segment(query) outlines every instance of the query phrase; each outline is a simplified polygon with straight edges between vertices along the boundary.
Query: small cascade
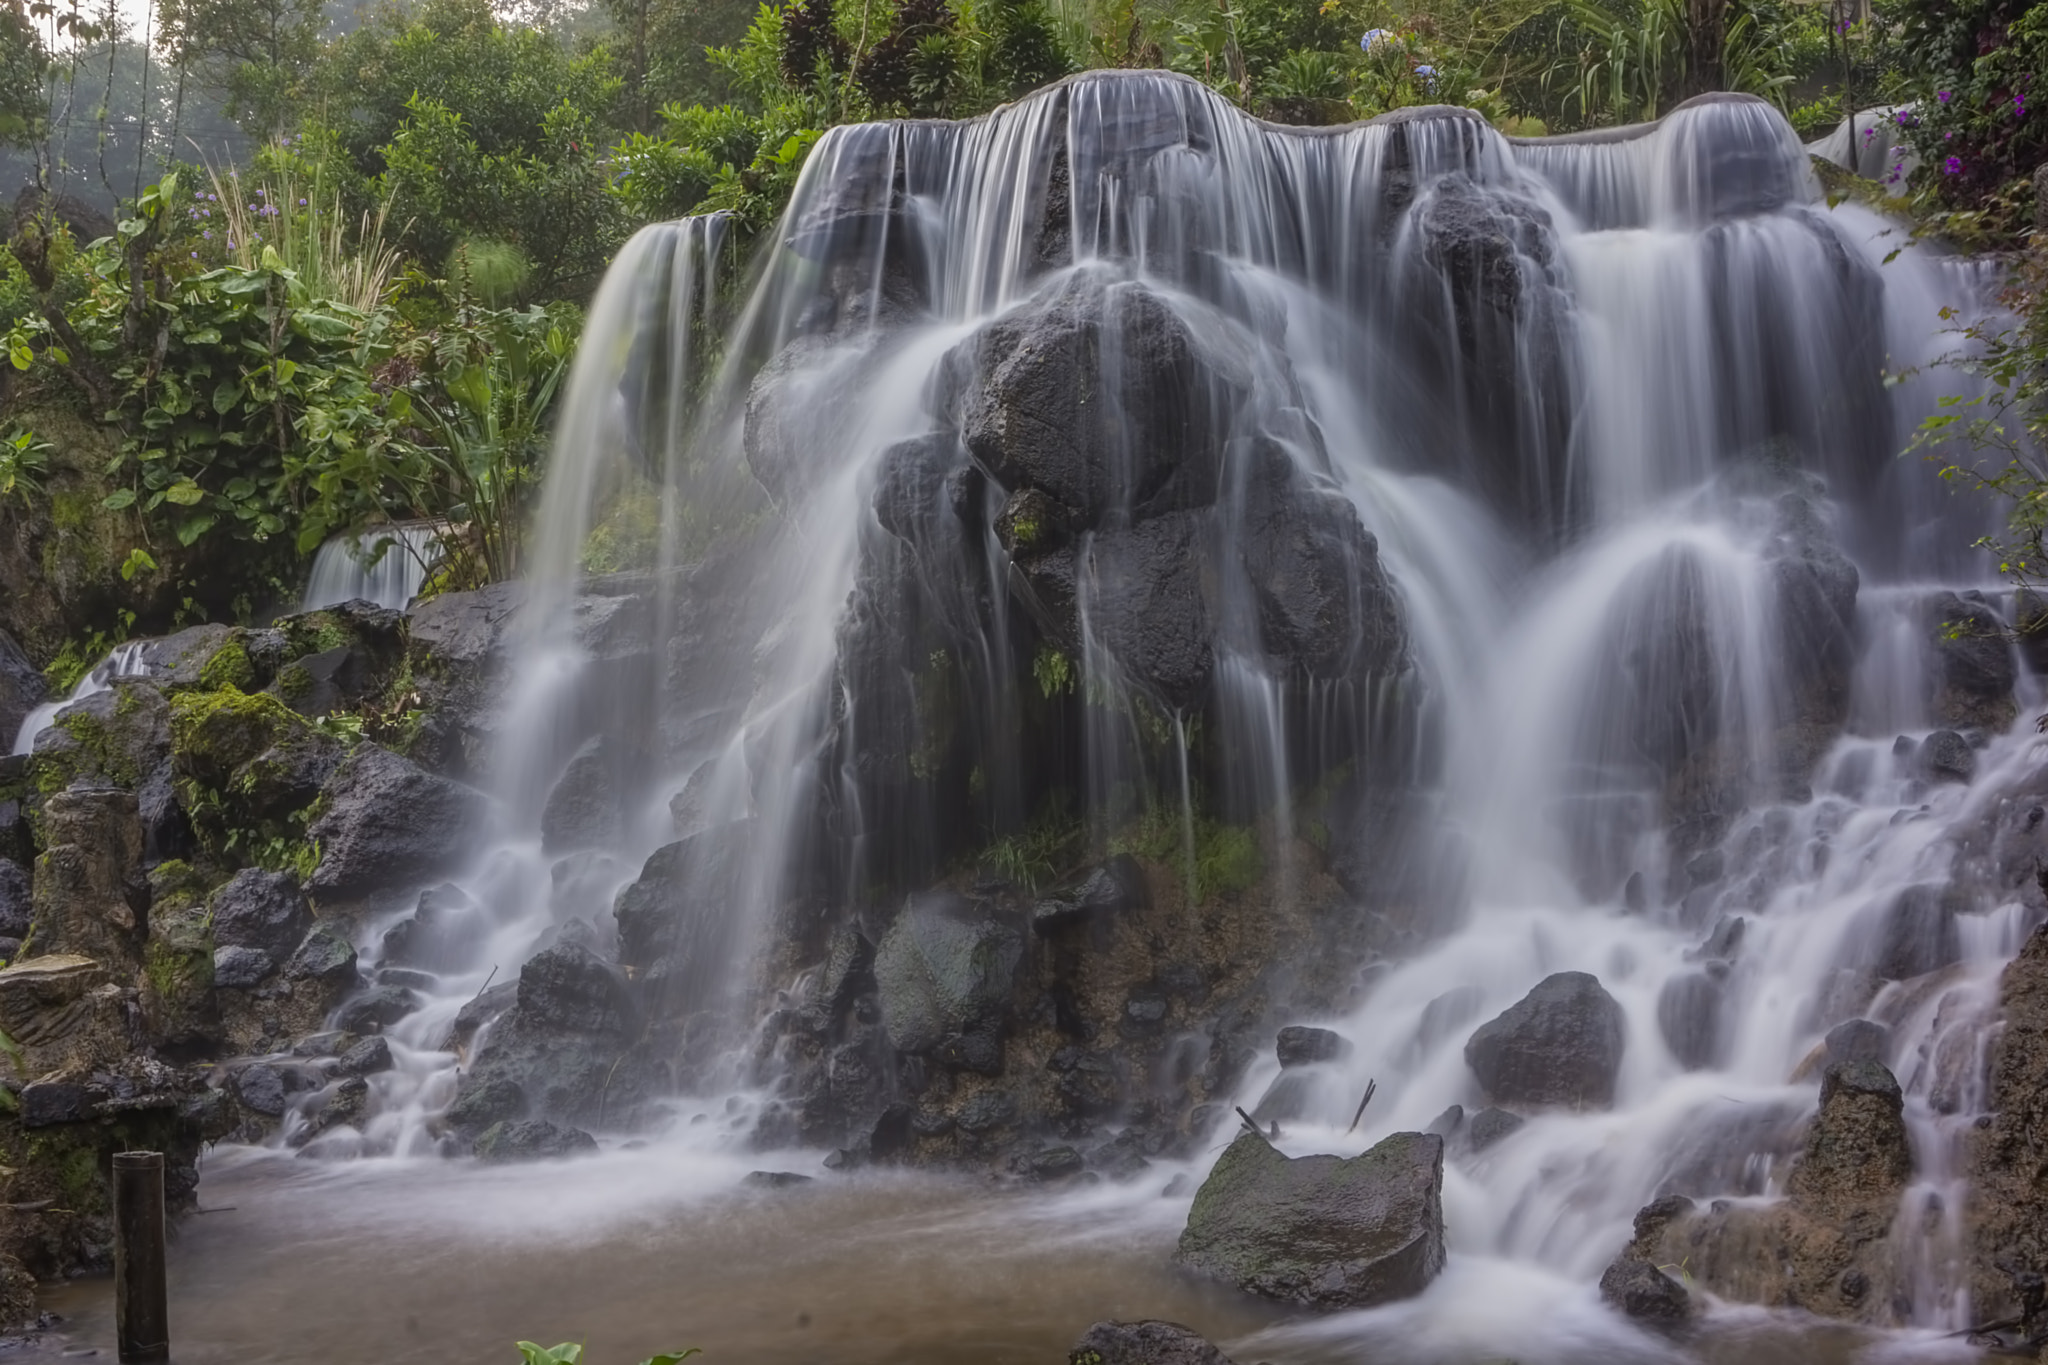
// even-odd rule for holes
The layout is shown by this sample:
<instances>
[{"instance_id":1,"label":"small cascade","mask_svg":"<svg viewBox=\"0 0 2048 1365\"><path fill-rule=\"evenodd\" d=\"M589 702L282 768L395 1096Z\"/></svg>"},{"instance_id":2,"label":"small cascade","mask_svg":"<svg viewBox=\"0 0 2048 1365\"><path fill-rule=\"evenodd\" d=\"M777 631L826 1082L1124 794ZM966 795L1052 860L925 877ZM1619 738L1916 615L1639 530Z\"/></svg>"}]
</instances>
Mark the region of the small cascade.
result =
<instances>
[{"instance_id":1,"label":"small cascade","mask_svg":"<svg viewBox=\"0 0 2048 1365\"><path fill-rule=\"evenodd\" d=\"M131 641L115 647L107 656L87 671L65 698L43 703L29 712L13 739L12 754L27 754L33 751L36 737L50 726L59 712L91 695L109 690L115 683L124 679L150 676L146 641Z\"/></svg>"},{"instance_id":2,"label":"small cascade","mask_svg":"<svg viewBox=\"0 0 2048 1365\"><path fill-rule=\"evenodd\" d=\"M440 528L413 522L332 537L317 550L300 610L310 611L362 599L388 609L403 610L417 594L439 555Z\"/></svg>"}]
</instances>

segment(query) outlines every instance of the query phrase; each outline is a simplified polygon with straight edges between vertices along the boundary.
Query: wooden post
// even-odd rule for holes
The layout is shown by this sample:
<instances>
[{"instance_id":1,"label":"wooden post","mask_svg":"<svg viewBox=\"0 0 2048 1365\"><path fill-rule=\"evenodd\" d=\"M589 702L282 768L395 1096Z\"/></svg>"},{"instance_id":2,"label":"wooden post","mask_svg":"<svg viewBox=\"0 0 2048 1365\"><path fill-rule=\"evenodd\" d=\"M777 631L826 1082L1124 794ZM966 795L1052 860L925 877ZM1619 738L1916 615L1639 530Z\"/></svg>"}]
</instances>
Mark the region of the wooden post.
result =
<instances>
[{"instance_id":1,"label":"wooden post","mask_svg":"<svg viewBox=\"0 0 2048 1365\"><path fill-rule=\"evenodd\" d=\"M148 1365L169 1360L163 1156L156 1152L124 1152L113 1155L115 1302L118 1356L121 1365Z\"/></svg>"}]
</instances>

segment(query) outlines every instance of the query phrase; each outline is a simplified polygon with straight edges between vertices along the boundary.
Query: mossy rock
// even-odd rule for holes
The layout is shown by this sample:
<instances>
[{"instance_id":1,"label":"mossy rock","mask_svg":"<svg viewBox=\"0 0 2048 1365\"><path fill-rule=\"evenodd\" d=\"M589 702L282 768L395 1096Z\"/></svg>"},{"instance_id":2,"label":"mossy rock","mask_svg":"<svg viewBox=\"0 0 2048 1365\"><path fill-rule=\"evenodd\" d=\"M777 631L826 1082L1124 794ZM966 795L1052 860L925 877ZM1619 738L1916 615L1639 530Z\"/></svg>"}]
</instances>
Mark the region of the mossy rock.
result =
<instances>
[{"instance_id":1,"label":"mossy rock","mask_svg":"<svg viewBox=\"0 0 2048 1365\"><path fill-rule=\"evenodd\" d=\"M303 829L309 808L347 751L342 742L323 733L273 696L226 687L211 691L181 693L171 701L171 754L182 800L203 843L216 851L296 837Z\"/></svg>"},{"instance_id":2,"label":"mossy rock","mask_svg":"<svg viewBox=\"0 0 2048 1365\"><path fill-rule=\"evenodd\" d=\"M170 710L161 692L148 682L124 682L76 702L59 714L53 725L38 738L31 765L33 786L46 796L81 779L131 790L139 788L166 758L170 745Z\"/></svg>"}]
</instances>

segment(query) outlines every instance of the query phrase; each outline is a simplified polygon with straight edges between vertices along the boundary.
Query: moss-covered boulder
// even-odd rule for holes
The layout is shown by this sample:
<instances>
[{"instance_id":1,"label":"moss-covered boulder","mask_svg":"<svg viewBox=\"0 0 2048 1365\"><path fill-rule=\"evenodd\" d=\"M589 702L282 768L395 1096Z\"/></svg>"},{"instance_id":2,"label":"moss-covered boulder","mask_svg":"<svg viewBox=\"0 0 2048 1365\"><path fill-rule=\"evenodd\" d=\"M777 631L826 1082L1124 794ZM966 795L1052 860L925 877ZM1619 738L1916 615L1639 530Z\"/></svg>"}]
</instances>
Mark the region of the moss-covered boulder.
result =
<instances>
[{"instance_id":1,"label":"moss-covered boulder","mask_svg":"<svg viewBox=\"0 0 2048 1365\"><path fill-rule=\"evenodd\" d=\"M1246 1132L1227 1148L1196 1195L1175 1256L1182 1265L1266 1297L1319 1308L1364 1308L1421 1294L1445 1264L1442 1189L1443 1140L1434 1134L1396 1133L1354 1159L1321 1154L1290 1159L1257 1134Z\"/></svg>"},{"instance_id":2,"label":"moss-covered boulder","mask_svg":"<svg viewBox=\"0 0 2048 1365\"><path fill-rule=\"evenodd\" d=\"M43 793L56 792L78 781L138 791L170 756L170 708L160 690L150 682L130 680L78 700L57 713L52 724L36 737L31 764L34 785Z\"/></svg>"},{"instance_id":3,"label":"moss-covered boulder","mask_svg":"<svg viewBox=\"0 0 2048 1365\"><path fill-rule=\"evenodd\" d=\"M412 762L375 744L360 744L335 771L321 795L321 810L307 831L321 849L321 859L310 883L315 899L331 905L352 902L381 893L416 889L468 857L476 837L488 827L492 802L481 791L425 771Z\"/></svg>"},{"instance_id":4,"label":"moss-covered boulder","mask_svg":"<svg viewBox=\"0 0 2048 1365\"><path fill-rule=\"evenodd\" d=\"M147 885L140 875L143 839L136 798L131 792L105 788L73 788L53 794L43 807L47 846L37 863L32 897L34 923L29 945L30 953L78 953L112 967L138 968L146 933Z\"/></svg>"},{"instance_id":5,"label":"moss-covered boulder","mask_svg":"<svg viewBox=\"0 0 2048 1365\"><path fill-rule=\"evenodd\" d=\"M181 794L202 843L217 851L230 850L245 856L274 841L295 842L303 832L307 812L346 754L346 745L318 729L273 697L226 687L174 696L170 708L171 755Z\"/></svg>"}]
</instances>

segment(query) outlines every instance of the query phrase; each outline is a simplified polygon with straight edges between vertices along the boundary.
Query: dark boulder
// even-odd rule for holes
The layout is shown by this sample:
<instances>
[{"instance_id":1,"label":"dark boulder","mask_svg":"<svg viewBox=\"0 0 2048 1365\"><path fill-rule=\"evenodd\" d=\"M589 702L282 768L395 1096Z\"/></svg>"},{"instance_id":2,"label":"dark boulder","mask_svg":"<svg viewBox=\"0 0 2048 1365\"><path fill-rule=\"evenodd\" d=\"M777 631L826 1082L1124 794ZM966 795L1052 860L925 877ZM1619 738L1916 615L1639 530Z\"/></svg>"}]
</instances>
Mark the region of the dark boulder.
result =
<instances>
[{"instance_id":1,"label":"dark boulder","mask_svg":"<svg viewBox=\"0 0 2048 1365\"><path fill-rule=\"evenodd\" d=\"M1832 1062L1823 1073L1820 1106L1804 1152L1788 1180L1788 1195L1803 1212L1822 1221L1839 1224L1855 1212L1890 1194L1886 1222L1913 1171L1900 1084L1889 1070L1877 1061Z\"/></svg>"},{"instance_id":2,"label":"dark boulder","mask_svg":"<svg viewBox=\"0 0 2048 1365\"><path fill-rule=\"evenodd\" d=\"M1933 646L1933 702L1936 716L1952 725L2004 729L2018 713L2013 695L2017 672L2009 630L1997 610L1977 596L1966 597L1947 592L1934 599L1926 609L1926 622Z\"/></svg>"},{"instance_id":3,"label":"dark boulder","mask_svg":"<svg viewBox=\"0 0 2048 1365\"><path fill-rule=\"evenodd\" d=\"M1295 1025L1282 1028L1277 1035L1276 1054L1281 1067L1287 1068L1341 1060L1351 1053L1350 1041L1330 1030L1306 1026Z\"/></svg>"},{"instance_id":4,"label":"dark boulder","mask_svg":"<svg viewBox=\"0 0 2048 1365\"><path fill-rule=\"evenodd\" d=\"M110 967L120 962L138 966L145 936L149 889L140 867L144 841L133 793L107 788L79 787L52 794L44 803L42 825L46 845L36 864L32 895L36 953L77 953Z\"/></svg>"},{"instance_id":5,"label":"dark boulder","mask_svg":"<svg viewBox=\"0 0 2048 1365\"><path fill-rule=\"evenodd\" d=\"M597 1142L588 1132L542 1120L521 1120L496 1123L476 1139L472 1151L481 1160L488 1162L509 1162L557 1158L593 1153L597 1150Z\"/></svg>"},{"instance_id":6,"label":"dark boulder","mask_svg":"<svg viewBox=\"0 0 2048 1365\"><path fill-rule=\"evenodd\" d=\"M360 1040L339 1054L335 1069L341 1076L364 1077L390 1070L395 1065L389 1044L382 1036L373 1036Z\"/></svg>"},{"instance_id":7,"label":"dark boulder","mask_svg":"<svg viewBox=\"0 0 2048 1365\"><path fill-rule=\"evenodd\" d=\"M1165 1321L1147 1320L1129 1322L1103 1321L1090 1328L1070 1352L1068 1365L1232 1365L1220 1350L1186 1327Z\"/></svg>"},{"instance_id":8,"label":"dark boulder","mask_svg":"<svg viewBox=\"0 0 2048 1365\"><path fill-rule=\"evenodd\" d=\"M1210 600L1208 564L1215 558L1216 528L1213 519L1203 512L1178 512L1153 518L1130 528L1104 531L1093 538L1076 571L1091 584L1092 630L1131 681L1173 710L1187 710L1204 699L1215 661L1216 611ZM1077 629L1063 631L1064 638L1078 639Z\"/></svg>"},{"instance_id":9,"label":"dark boulder","mask_svg":"<svg viewBox=\"0 0 2048 1365\"><path fill-rule=\"evenodd\" d=\"M1675 1059L1687 1070L1699 1070L1714 1066L1720 1050L1720 1014L1724 991L1722 980L1706 972L1691 972L1668 979L1659 995L1657 1015L1660 1030Z\"/></svg>"},{"instance_id":10,"label":"dark boulder","mask_svg":"<svg viewBox=\"0 0 2048 1365\"><path fill-rule=\"evenodd\" d=\"M1127 513L1139 517L1210 504L1216 499L1232 415L1250 391L1249 368L1241 357L1223 351L1145 285L1085 273L1065 278L1026 307L989 325L953 356L960 428L974 457L1006 491L1037 488L1074 511L1086 526L1096 527Z\"/></svg>"},{"instance_id":11,"label":"dark boulder","mask_svg":"<svg viewBox=\"0 0 2048 1365\"><path fill-rule=\"evenodd\" d=\"M548 795L541 821L543 852L552 855L576 849L609 847L617 843L624 818L617 772L618 762L611 746L601 737L587 742L572 758Z\"/></svg>"},{"instance_id":12,"label":"dark boulder","mask_svg":"<svg viewBox=\"0 0 2048 1365\"><path fill-rule=\"evenodd\" d=\"M487 1034L459 1088L457 1102L449 1117L452 1127L474 1139L480 1131L474 1120L530 1116L569 1125L629 1122L646 1090L646 1077L631 1054L642 1024L630 987L619 970L579 944L561 944L535 956L522 968L514 1003Z\"/></svg>"},{"instance_id":13,"label":"dark boulder","mask_svg":"<svg viewBox=\"0 0 2048 1365\"><path fill-rule=\"evenodd\" d=\"M1521 1129L1528 1122L1524 1117L1496 1107L1488 1107L1473 1115L1465 1125L1464 1138L1466 1147L1473 1153L1482 1152Z\"/></svg>"},{"instance_id":14,"label":"dark boulder","mask_svg":"<svg viewBox=\"0 0 2048 1365\"><path fill-rule=\"evenodd\" d=\"M1000 1073L1006 1006L1023 949L1022 936L958 896L938 893L912 898L878 945L873 966L883 1025L891 1045L903 1053L928 1055L946 1064L991 1075Z\"/></svg>"},{"instance_id":15,"label":"dark boulder","mask_svg":"<svg viewBox=\"0 0 2048 1365\"><path fill-rule=\"evenodd\" d=\"M629 968L646 969L666 959L687 958L700 948L715 948L714 938L739 890L744 873L747 839L744 830L728 824L658 848L647 858L637 879L617 893L613 912L618 930L620 961Z\"/></svg>"},{"instance_id":16,"label":"dark boulder","mask_svg":"<svg viewBox=\"0 0 2048 1365\"><path fill-rule=\"evenodd\" d=\"M1890 1048L1891 1032L1886 1026L1867 1019L1851 1019L1836 1026L1827 1033L1824 1042L1826 1059L1830 1062L1869 1062L1884 1063Z\"/></svg>"},{"instance_id":17,"label":"dark boulder","mask_svg":"<svg viewBox=\"0 0 2048 1365\"><path fill-rule=\"evenodd\" d=\"M316 981L335 987L345 988L357 979L357 956L354 947L343 935L328 926L315 926L285 965L286 978L296 981Z\"/></svg>"},{"instance_id":18,"label":"dark boulder","mask_svg":"<svg viewBox=\"0 0 2048 1365\"><path fill-rule=\"evenodd\" d=\"M351 1033L362 1034L376 1033L419 1009L422 1000L409 988L394 986L377 986L345 1003L337 1013L334 1020L335 1027Z\"/></svg>"},{"instance_id":19,"label":"dark boulder","mask_svg":"<svg viewBox=\"0 0 2048 1365\"><path fill-rule=\"evenodd\" d=\"M457 971L469 966L490 927L487 916L471 897L454 884L443 884L421 893L414 912L385 932L381 943L383 963L433 972Z\"/></svg>"},{"instance_id":20,"label":"dark boulder","mask_svg":"<svg viewBox=\"0 0 2048 1365\"><path fill-rule=\"evenodd\" d=\"M1229 1145L1197 1193L1175 1259L1199 1273L1230 1280L1251 1293L1318 1308L1364 1308L1421 1294L1444 1266L1442 1198L1443 1139L1429 1134L1399 1132L1354 1159L1325 1155L1288 1158L1256 1134L1243 1133Z\"/></svg>"},{"instance_id":21,"label":"dark boulder","mask_svg":"<svg viewBox=\"0 0 2048 1365\"><path fill-rule=\"evenodd\" d=\"M1589 973L1565 972L1544 979L1520 1002L1475 1032L1465 1046L1465 1058L1489 1098L1503 1105L1556 1105L1603 1108L1611 1105L1625 1041L1625 1020L1620 1006Z\"/></svg>"},{"instance_id":22,"label":"dark boulder","mask_svg":"<svg viewBox=\"0 0 2048 1365\"><path fill-rule=\"evenodd\" d=\"M465 856L489 821L489 799L476 789L429 773L408 760L377 745L360 745L338 768L322 793L324 810L308 829L307 837L321 846L321 859L309 886L317 897L346 899L420 883Z\"/></svg>"},{"instance_id":23,"label":"dark boulder","mask_svg":"<svg viewBox=\"0 0 2048 1365\"><path fill-rule=\"evenodd\" d=\"M1146 875L1133 857L1119 853L1089 872L1077 885L1042 899L1034 905L1031 918L1032 929L1041 934L1093 918L1144 905L1147 898Z\"/></svg>"},{"instance_id":24,"label":"dark boulder","mask_svg":"<svg viewBox=\"0 0 2048 1365\"><path fill-rule=\"evenodd\" d=\"M272 963L282 964L300 946L313 922L312 910L294 877L289 875L251 868L242 870L210 897L209 906L215 948L246 948L265 954Z\"/></svg>"},{"instance_id":25,"label":"dark boulder","mask_svg":"<svg viewBox=\"0 0 2048 1365\"><path fill-rule=\"evenodd\" d=\"M276 959L262 949L239 946L226 946L214 949L212 961L212 982L215 987L224 989L253 990L274 973L278 965Z\"/></svg>"},{"instance_id":26,"label":"dark boulder","mask_svg":"<svg viewBox=\"0 0 2048 1365\"><path fill-rule=\"evenodd\" d=\"M2048 1184L2040 1174L2048 1169L2048 923L2036 928L2002 973L2000 984L2001 1033L1990 1072L1988 1125L1977 1131L1968 1153L1970 1252L1973 1314L1987 1320L2020 1314L2039 1282L2022 1282L2048 1268Z\"/></svg>"},{"instance_id":27,"label":"dark boulder","mask_svg":"<svg viewBox=\"0 0 2048 1365\"><path fill-rule=\"evenodd\" d=\"M1934 782L1949 782L1967 785L1974 777L1977 764L1977 754L1966 738L1954 730L1943 729L1932 732L1917 750L1915 757L1921 774Z\"/></svg>"},{"instance_id":28,"label":"dark boulder","mask_svg":"<svg viewBox=\"0 0 2048 1365\"><path fill-rule=\"evenodd\" d=\"M123 681L66 705L35 738L32 762L39 786L48 789L79 782L138 791L152 775L169 763L171 752L171 707L158 688L147 681Z\"/></svg>"},{"instance_id":29,"label":"dark boulder","mask_svg":"<svg viewBox=\"0 0 2048 1365\"><path fill-rule=\"evenodd\" d=\"M1690 1320L1694 1311L1691 1297L1685 1286L1648 1261L1624 1255L1609 1265L1599 1283L1602 1298L1629 1317L1663 1329L1682 1325Z\"/></svg>"}]
</instances>

